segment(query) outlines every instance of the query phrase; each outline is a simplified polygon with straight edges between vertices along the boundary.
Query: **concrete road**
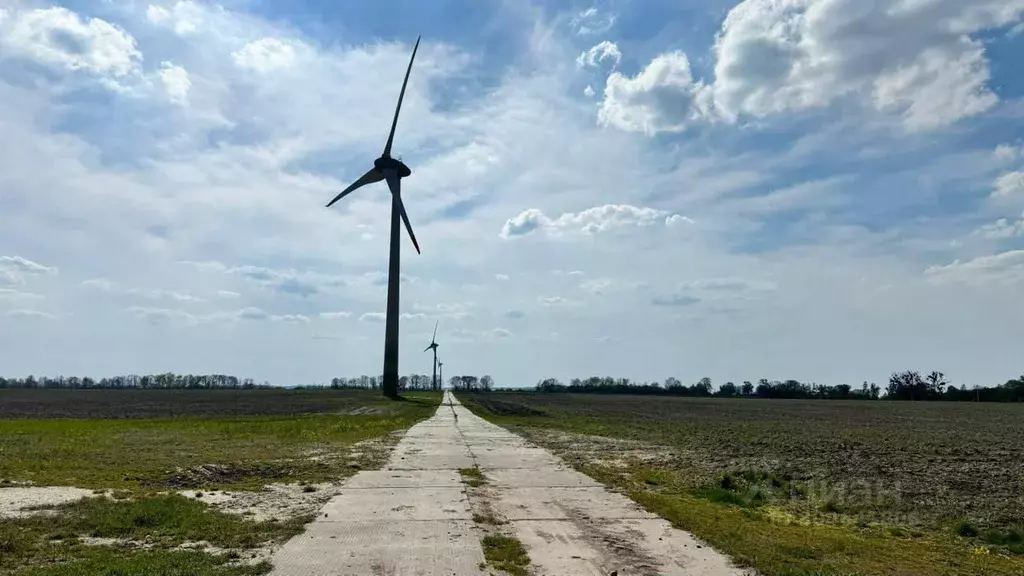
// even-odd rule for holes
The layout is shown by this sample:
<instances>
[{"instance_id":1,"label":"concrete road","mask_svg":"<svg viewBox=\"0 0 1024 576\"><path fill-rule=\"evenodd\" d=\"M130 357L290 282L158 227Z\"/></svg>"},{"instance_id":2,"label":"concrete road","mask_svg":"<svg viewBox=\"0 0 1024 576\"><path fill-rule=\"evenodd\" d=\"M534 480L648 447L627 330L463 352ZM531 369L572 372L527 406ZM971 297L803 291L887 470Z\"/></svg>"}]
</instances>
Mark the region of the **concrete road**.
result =
<instances>
[{"instance_id":1,"label":"concrete road","mask_svg":"<svg viewBox=\"0 0 1024 576\"><path fill-rule=\"evenodd\" d=\"M523 439L470 413L449 392L433 417L411 428L397 446L384 470L360 472L346 483L344 491L327 503L304 533L289 541L273 558L274 576L312 576L369 575L476 576L495 572L486 566L479 540L489 533L517 537L526 547L531 559L530 574L551 576L668 575L741 575L728 559L619 494L608 491L590 477L572 470L549 452L528 443ZM463 483L458 469L479 467L488 481L483 486L469 487ZM483 519L494 518L508 522L497 526Z\"/></svg>"}]
</instances>

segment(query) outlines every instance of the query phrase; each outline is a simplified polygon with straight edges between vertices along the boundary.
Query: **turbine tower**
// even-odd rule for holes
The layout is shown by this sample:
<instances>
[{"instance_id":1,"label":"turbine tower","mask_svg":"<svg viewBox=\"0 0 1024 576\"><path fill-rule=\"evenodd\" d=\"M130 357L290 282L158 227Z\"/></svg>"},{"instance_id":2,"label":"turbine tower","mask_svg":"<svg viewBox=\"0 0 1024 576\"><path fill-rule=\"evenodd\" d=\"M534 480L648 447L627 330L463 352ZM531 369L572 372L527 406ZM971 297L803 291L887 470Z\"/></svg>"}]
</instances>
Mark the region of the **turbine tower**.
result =
<instances>
[{"instance_id":1,"label":"turbine tower","mask_svg":"<svg viewBox=\"0 0 1024 576\"><path fill-rule=\"evenodd\" d=\"M400 267L400 232L399 217L403 222L415 249L420 254L420 249L401 198L401 179L410 176L412 170L401 161L391 156L392 147L400 111L413 63L420 40L418 37L412 53L399 96L390 132L382 155L374 161L374 166L347 188L337 195L326 207L331 206L353 191L368 184L386 180L391 193L390 254L389 258L383 377L382 391L385 396L396 399L398 395L399 323Z\"/></svg>"},{"instance_id":2,"label":"turbine tower","mask_svg":"<svg viewBox=\"0 0 1024 576\"><path fill-rule=\"evenodd\" d=\"M438 345L436 342L436 334L439 321L435 321L435 328L430 345L424 349L424 352L431 350L433 350L433 371L432 390L438 390L438 366L437 351Z\"/></svg>"},{"instance_id":3,"label":"turbine tower","mask_svg":"<svg viewBox=\"0 0 1024 576\"><path fill-rule=\"evenodd\" d=\"M439 361L438 362L438 368L440 384L440 389L443 389L443 363Z\"/></svg>"}]
</instances>

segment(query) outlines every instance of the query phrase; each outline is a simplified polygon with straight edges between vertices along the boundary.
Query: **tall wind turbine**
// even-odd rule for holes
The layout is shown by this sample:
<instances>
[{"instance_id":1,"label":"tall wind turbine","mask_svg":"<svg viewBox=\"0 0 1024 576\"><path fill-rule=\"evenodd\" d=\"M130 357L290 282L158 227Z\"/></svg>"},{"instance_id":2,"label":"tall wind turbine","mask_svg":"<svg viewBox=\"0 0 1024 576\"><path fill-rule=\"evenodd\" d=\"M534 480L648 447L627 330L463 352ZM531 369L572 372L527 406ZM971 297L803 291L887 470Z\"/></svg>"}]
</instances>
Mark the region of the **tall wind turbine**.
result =
<instances>
[{"instance_id":1,"label":"tall wind turbine","mask_svg":"<svg viewBox=\"0 0 1024 576\"><path fill-rule=\"evenodd\" d=\"M400 111L413 63L420 40L418 37L412 53L399 96L390 132L382 154L375 162L372 168L347 188L337 195L326 207L331 206L353 191L368 184L386 180L392 196L390 236L390 250L388 274L388 290L386 312L385 343L382 391L385 396L395 399L398 395L399 321L400 269L400 233L399 216L403 222L417 253L421 252L401 198L401 179L410 176L412 170L401 161L391 156L392 147Z\"/></svg>"},{"instance_id":2,"label":"tall wind turbine","mask_svg":"<svg viewBox=\"0 0 1024 576\"><path fill-rule=\"evenodd\" d=\"M439 361L437 362L438 366L439 376L441 387L442 390L443 388L443 363Z\"/></svg>"},{"instance_id":3,"label":"tall wind turbine","mask_svg":"<svg viewBox=\"0 0 1024 576\"><path fill-rule=\"evenodd\" d=\"M439 321L435 321L435 329L432 337L431 344L423 351L433 350L433 371L432 390L436 390L439 389L438 384L438 366L437 351L438 345L436 342L436 334Z\"/></svg>"}]
</instances>

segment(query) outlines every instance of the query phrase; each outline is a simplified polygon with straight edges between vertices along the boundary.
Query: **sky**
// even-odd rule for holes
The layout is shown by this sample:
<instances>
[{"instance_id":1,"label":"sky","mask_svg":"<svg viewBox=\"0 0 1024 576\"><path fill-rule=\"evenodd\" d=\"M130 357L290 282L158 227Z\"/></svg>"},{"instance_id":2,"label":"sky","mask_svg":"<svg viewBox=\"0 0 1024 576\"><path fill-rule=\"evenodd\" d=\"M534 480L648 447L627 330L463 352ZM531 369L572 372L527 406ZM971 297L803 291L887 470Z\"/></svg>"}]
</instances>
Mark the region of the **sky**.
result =
<instances>
[{"instance_id":1,"label":"sky","mask_svg":"<svg viewBox=\"0 0 1024 576\"><path fill-rule=\"evenodd\" d=\"M403 198L423 254L403 236L400 373L431 373L431 356L424 351L436 322L445 375L492 375L498 386L529 386L541 379L602 375L660 381L790 379L831 384L885 381L895 370L945 371L952 384L993 385L1021 375L1024 314L1024 0L587 0L469 0L366 2L307 0L64 1L0 0L0 375L102 375L161 372L226 373L281 384L323 383L336 376L381 374L390 198L383 182L364 187L329 209L324 204L367 170L382 150L415 36L422 34L393 148L414 172L403 183Z\"/></svg>"}]
</instances>

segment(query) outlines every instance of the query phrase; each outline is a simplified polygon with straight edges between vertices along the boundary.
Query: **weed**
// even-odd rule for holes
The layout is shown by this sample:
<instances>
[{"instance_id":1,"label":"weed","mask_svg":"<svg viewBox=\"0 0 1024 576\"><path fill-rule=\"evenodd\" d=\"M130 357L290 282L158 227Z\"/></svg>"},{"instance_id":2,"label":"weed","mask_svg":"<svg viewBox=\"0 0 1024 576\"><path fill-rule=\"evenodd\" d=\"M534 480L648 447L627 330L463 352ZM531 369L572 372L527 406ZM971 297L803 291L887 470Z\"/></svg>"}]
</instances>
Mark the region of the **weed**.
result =
<instances>
[{"instance_id":1,"label":"weed","mask_svg":"<svg viewBox=\"0 0 1024 576\"><path fill-rule=\"evenodd\" d=\"M487 484L487 477L476 467L471 468L465 468L459 469L459 472L462 477L462 482L471 487L479 487Z\"/></svg>"},{"instance_id":2,"label":"weed","mask_svg":"<svg viewBox=\"0 0 1024 576\"><path fill-rule=\"evenodd\" d=\"M526 550L518 539L501 535L490 535L484 537L481 542L485 558L488 564L495 568L506 572L512 576L526 576L530 560Z\"/></svg>"},{"instance_id":3,"label":"weed","mask_svg":"<svg viewBox=\"0 0 1024 576\"><path fill-rule=\"evenodd\" d=\"M474 514L472 518L474 522L479 524L496 525L502 525L507 524L507 521L498 518L493 515L488 513L489 514Z\"/></svg>"}]
</instances>

